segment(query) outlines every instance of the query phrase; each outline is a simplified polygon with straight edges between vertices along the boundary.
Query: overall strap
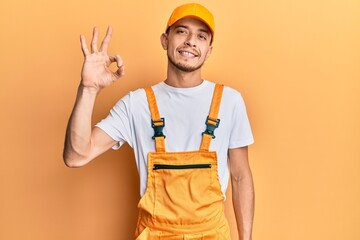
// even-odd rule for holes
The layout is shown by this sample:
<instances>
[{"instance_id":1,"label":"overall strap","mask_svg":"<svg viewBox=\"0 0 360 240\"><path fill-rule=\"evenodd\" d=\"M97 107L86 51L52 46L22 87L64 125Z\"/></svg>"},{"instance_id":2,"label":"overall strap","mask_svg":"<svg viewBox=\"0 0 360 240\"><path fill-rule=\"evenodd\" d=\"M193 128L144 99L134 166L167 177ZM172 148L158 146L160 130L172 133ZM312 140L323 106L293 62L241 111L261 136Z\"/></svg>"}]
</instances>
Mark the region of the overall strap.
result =
<instances>
[{"instance_id":1,"label":"overall strap","mask_svg":"<svg viewBox=\"0 0 360 240\"><path fill-rule=\"evenodd\" d=\"M146 95L151 115L151 125L154 130L154 136L152 137L155 141L156 152L164 152L166 151L165 147L165 143L164 138L165 140L165 135L163 135L163 129L165 126L165 119L160 117L160 116L154 93L151 87L147 88L145 88Z\"/></svg>"},{"instance_id":2,"label":"overall strap","mask_svg":"<svg viewBox=\"0 0 360 240\"><path fill-rule=\"evenodd\" d=\"M203 135L201 144L200 149L202 151L209 151L211 140L215 138L214 132L217 127L219 126L220 120L218 117L219 110L222 96L224 85L216 84L214 90L210 111L205 123L206 125L206 130L201 134Z\"/></svg>"}]
</instances>

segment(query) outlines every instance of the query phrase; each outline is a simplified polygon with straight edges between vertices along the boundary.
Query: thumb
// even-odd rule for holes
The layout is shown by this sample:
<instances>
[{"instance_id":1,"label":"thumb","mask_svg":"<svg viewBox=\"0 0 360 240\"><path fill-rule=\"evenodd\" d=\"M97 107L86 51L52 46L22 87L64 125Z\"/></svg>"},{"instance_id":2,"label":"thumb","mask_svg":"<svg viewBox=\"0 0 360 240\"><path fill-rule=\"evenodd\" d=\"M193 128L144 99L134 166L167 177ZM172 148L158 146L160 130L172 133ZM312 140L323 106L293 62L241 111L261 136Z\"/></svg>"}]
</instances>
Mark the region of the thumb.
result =
<instances>
[{"instance_id":1,"label":"thumb","mask_svg":"<svg viewBox=\"0 0 360 240\"><path fill-rule=\"evenodd\" d=\"M125 73L125 67L123 64L122 67L121 65L115 73L118 77L122 77Z\"/></svg>"}]
</instances>

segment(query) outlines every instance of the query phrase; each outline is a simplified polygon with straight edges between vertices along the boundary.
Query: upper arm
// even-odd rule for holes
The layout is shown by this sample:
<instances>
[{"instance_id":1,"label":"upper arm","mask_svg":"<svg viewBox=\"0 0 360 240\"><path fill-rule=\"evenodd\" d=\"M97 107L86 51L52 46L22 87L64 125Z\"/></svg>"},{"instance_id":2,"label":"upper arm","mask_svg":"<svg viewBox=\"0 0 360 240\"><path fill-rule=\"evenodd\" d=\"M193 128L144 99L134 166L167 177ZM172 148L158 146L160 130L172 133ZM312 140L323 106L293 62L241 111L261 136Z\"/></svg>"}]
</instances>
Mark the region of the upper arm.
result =
<instances>
[{"instance_id":1,"label":"upper arm","mask_svg":"<svg viewBox=\"0 0 360 240\"><path fill-rule=\"evenodd\" d=\"M83 148L79 147L74 147L69 143L67 148L64 149L64 158L65 164L69 167L80 167L85 165L91 161L95 158L109 149L116 144L116 141L111 138L111 137L98 127L94 127L91 132L90 142L88 141L83 144Z\"/></svg>"},{"instance_id":2,"label":"upper arm","mask_svg":"<svg viewBox=\"0 0 360 240\"><path fill-rule=\"evenodd\" d=\"M90 156L88 156L92 159L98 156L108 150L116 144L117 142L106 133L100 128L96 127L95 126L92 130L91 139L91 149Z\"/></svg>"}]
</instances>

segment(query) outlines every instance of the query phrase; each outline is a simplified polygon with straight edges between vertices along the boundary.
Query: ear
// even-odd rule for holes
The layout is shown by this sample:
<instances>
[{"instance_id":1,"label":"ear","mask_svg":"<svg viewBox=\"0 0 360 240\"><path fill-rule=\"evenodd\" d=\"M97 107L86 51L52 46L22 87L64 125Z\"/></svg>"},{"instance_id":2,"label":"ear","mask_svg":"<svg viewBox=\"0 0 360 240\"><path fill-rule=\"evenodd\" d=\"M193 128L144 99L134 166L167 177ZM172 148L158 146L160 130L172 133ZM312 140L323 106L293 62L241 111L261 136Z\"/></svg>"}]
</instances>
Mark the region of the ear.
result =
<instances>
[{"instance_id":1,"label":"ear","mask_svg":"<svg viewBox=\"0 0 360 240\"><path fill-rule=\"evenodd\" d=\"M168 46L168 35L166 33L162 33L160 38L161 44L164 50L167 50Z\"/></svg>"},{"instance_id":2,"label":"ear","mask_svg":"<svg viewBox=\"0 0 360 240\"><path fill-rule=\"evenodd\" d=\"M206 60L209 58L212 52L213 46L210 46L206 54L205 59Z\"/></svg>"}]
</instances>

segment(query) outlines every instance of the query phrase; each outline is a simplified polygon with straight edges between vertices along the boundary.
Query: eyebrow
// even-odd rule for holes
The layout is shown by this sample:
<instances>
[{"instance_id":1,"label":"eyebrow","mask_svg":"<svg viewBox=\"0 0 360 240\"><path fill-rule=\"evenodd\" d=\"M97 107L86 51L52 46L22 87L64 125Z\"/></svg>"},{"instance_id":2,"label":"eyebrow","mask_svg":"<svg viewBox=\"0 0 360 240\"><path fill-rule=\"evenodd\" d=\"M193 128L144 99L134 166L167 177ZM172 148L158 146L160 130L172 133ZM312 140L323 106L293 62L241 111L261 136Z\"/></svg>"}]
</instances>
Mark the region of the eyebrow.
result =
<instances>
[{"instance_id":1,"label":"eyebrow","mask_svg":"<svg viewBox=\"0 0 360 240\"><path fill-rule=\"evenodd\" d=\"M185 25L179 25L174 27L176 28L174 29L181 28L189 29L189 27ZM206 29L200 28L199 31L202 32L206 33L210 35L210 32Z\"/></svg>"}]
</instances>

